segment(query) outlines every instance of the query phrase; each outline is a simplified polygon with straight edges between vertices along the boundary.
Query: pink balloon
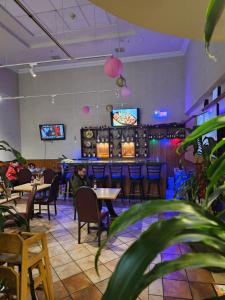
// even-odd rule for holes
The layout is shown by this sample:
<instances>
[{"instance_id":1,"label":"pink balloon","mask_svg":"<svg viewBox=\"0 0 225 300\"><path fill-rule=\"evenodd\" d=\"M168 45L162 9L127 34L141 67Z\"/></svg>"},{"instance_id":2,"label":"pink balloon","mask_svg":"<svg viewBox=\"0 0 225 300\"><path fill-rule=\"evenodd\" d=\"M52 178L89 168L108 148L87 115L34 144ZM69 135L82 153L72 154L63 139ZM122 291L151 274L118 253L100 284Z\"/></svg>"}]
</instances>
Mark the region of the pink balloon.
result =
<instances>
[{"instance_id":1,"label":"pink balloon","mask_svg":"<svg viewBox=\"0 0 225 300\"><path fill-rule=\"evenodd\" d=\"M108 58L104 65L104 71L106 75L113 78L117 77L121 74L122 74L123 69L123 65L121 61L117 57L111 56L112 57Z\"/></svg>"},{"instance_id":2,"label":"pink balloon","mask_svg":"<svg viewBox=\"0 0 225 300\"><path fill-rule=\"evenodd\" d=\"M131 94L131 90L127 87L125 86L121 88L121 96L124 97L129 97Z\"/></svg>"},{"instance_id":3,"label":"pink balloon","mask_svg":"<svg viewBox=\"0 0 225 300\"><path fill-rule=\"evenodd\" d=\"M86 114L90 112L90 107L88 106L84 106L82 109L83 113L87 113Z\"/></svg>"}]
</instances>

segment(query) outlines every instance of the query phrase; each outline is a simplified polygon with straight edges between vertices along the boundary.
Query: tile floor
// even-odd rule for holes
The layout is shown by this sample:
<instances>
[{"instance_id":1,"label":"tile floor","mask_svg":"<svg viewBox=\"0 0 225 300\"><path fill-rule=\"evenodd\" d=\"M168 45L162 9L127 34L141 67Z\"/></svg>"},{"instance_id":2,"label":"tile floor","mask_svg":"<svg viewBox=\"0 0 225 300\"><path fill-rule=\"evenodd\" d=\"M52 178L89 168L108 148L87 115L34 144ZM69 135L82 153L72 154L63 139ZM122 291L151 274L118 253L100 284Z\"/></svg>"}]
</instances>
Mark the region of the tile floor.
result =
<instances>
[{"instance_id":1,"label":"tile floor","mask_svg":"<svg viewBox=\"0 0 225 300\"><path fill-rule=\"evenodd\" d=\"M110 277L118 262L120 257L138 236L151 224L158 220L157 216L151 218L147 218L142 221L137 223L124 232L120 234L108 243L107 247L102 253L99 266L100 276L97 276L94 267L94 259L97 249L96 232L87 235L86 227L82 230L82 244L77 244L77 222L73 220L73 208L70 201L62 202L58 205L58 215L49 222L45 213L42 219L34 219L31 223L31 231L45 231L48 236L48 244L54 284L55 300L67 300L71 299L80 300L99 300L104 292ZM141 293L139 300L174 300L195 299L195 300L213 297L217 294L222 296L225 289L225 273L211 273L203 269L195 270L184 270L170 274L161 279L157 280ZM184 253L189 251L188 247L183 245L177 245L169 248L164 251L155 259L150 267L159 262L173 259ZM119 214L128 208L128 204L117 201L115 205L117 213ZM18 210L24 211L25 205L21 203L17 205ZM38 291L38 299L44 299L42 291Z\"/></svg>"}]
</instances>

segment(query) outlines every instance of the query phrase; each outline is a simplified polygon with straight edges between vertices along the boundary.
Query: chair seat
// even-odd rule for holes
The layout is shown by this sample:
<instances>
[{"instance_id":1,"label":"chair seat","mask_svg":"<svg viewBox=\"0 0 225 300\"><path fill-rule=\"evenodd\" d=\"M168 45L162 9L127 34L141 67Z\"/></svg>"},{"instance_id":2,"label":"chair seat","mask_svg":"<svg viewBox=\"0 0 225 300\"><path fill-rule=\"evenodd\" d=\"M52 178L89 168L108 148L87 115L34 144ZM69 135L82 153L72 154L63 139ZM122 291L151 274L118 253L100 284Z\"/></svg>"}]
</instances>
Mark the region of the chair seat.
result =
<instances>
[{"instance_id":1,"label":"chair seat","mask_svg":"<svg viewBox=\"0 0 225 300\"><path fill-rule=\"evenodd\" d=\"M98 180L105 180L106 176L100 175L95 175L95 179Z\"/></svg>"},{"instance_id":2,"label":"chair seat","mask_svg":"<svg viewBox=\"0 0 225 300\"><path fill-rule=\"evenodd\" d=\"M119 175L112 175L111 178L112 180L116 179L114 180L122 180L123 178L123 176Z\"/></svg>"},{"instance_id":3,"label":"chair seat","mask_svg":"<svg viewBox=\"0 0 225 300\"><path fill-rule=\"evenodd\" d=\"M149 180L151 180L154 181L152 180L159 181L160 179L161 178L157 175L151 175L147 176L148 181Z\"/></svg>"},{"instance_id":4,"label":"chair seat","mask_svg":"<svg viewBox=\"0 0 225 300\"><path fill-rule=\"evenodd\" d=\"M138 176L132 175L134 176L130 176L129 179L132 180L141 180L145 177L141 176L136 175Z\"/></svg>"}]
</instances>

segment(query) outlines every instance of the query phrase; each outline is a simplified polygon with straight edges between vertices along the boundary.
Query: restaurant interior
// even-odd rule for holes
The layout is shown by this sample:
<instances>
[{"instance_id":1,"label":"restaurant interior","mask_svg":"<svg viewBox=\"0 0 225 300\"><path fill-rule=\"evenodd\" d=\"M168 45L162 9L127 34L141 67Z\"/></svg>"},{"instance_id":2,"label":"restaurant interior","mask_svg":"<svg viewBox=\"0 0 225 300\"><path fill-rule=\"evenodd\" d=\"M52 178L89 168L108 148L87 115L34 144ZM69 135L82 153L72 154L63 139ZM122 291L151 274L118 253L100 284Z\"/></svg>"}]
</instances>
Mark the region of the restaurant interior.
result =
<instances>
[{"instance_id":1,"label":"restaurant interior","mask_svg":"<svg viewBox=\"0 0 225 300\"><path fill-rule=\"evenodd\" d=\"M107 0L0 0L0 292L0 299L65 300L180 300L225 299L225 110L225 0L174 0L163 1Z\"/></svg>"}]
</instances>

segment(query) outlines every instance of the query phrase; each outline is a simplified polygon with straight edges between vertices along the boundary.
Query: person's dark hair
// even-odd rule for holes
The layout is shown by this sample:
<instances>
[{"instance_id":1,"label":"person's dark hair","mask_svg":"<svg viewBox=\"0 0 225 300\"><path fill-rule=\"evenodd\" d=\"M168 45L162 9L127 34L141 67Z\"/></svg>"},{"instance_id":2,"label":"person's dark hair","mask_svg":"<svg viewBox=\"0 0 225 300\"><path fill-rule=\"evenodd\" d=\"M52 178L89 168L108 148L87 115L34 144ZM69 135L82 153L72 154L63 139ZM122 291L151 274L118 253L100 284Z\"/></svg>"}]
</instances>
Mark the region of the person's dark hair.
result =
<instances>
[{"instance_id":1,"label":"person's dark hair","mask_svg":"<svg viewBox=\"0 0 225 300\"><path fill-rule=\"evenodd\" d=\"M19 161L16 159L15 159L11 162L16 163Z\"/></svg>"},{"instance_id":2,"label":"person's dark hair","mask_svg":"<svg viewBox=\"0 0 225 300\"><path fill-rule=\"evenodd\" d=\"M76 168L76 172L80 171L84 169L86 169L86 167L82 165L78 165Z\"/></svg>"},{"instance_id":3,"label":"person's dark hair","mask_svg":"<svg viewBox=\"0 0 225 300\"><path fill-rule=\"evenodd\" d=\"M28 167L34 167L35 169L35 164L34 163L30 163L29 162Z\"/></svg>"}]
</instances>

